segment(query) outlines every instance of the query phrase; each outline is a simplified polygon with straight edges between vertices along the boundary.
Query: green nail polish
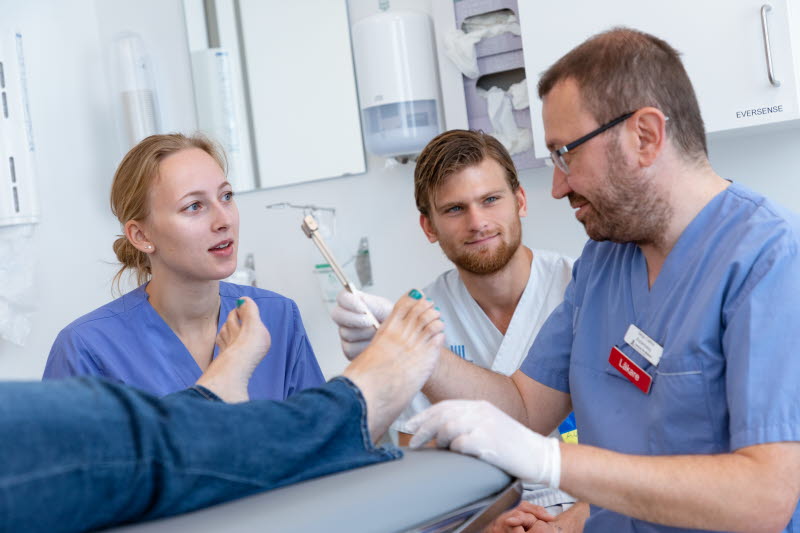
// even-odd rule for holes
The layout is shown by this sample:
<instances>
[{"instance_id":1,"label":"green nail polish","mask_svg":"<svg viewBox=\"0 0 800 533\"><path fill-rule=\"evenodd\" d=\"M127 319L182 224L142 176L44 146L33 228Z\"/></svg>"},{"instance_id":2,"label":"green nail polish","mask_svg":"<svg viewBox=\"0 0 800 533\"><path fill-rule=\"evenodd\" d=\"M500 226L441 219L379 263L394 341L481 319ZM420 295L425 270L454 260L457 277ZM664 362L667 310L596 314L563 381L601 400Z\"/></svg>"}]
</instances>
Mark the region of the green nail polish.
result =
<instances>
[{"instance_id":1,"label":"green nail polish","mask_svg":"<svg viewBox=\"0 0 800 533\"><path fill-rule=\"evenodd\" d=\"M440 311L440 308L437 306L436 306L433 308L437 311Z\"/></svg>"},{"instance_id":2,"label":"green nail polish","mask_svg":"<svg viewBox=\"0 0 800 533\"><path fill-rule=\"evenodd\" d=\"M236 306L237 308L242 306L245 302L246 301L242 298L238 298L240 299L237 299Z\"/></svg>"},{"instance_id":3,"label":"green nail polish","mask_svg":"<svg viewBox=\"0 0 800 533\"><path fill-rule=\"evenodd\" d=\"M421 299L422 295L417 289L412 289L408 294L408 296L416 300L417 300Z\"/></svg>"}]
</instances>

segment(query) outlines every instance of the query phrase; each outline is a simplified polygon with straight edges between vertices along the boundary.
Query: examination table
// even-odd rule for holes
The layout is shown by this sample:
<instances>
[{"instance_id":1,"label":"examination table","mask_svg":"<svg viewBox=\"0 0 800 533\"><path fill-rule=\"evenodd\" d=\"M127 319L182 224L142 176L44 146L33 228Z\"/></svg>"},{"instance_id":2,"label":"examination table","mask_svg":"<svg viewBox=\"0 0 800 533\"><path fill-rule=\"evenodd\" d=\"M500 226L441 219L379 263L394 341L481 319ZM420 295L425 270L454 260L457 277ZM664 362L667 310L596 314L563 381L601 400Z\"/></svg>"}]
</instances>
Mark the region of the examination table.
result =
<instances>
[{"instance_id":1,"label":"examination table","mask_svg":"<svg viewBox=\"0 0 800 533\"><path fill-rule=\"evenodd\" d=\"M231 533L313 531L340 532L379 532L412 531L429 533L457 531L462 532L478 532L501 513L517 504L522 490L521 483L495 467L474 458L447 451L433 449L413 450L404 449L405 454L402 459L361 468L319 478L178 516L109 530L120 533L154 533L221 532Z\"/></svg>"}]
</instances>

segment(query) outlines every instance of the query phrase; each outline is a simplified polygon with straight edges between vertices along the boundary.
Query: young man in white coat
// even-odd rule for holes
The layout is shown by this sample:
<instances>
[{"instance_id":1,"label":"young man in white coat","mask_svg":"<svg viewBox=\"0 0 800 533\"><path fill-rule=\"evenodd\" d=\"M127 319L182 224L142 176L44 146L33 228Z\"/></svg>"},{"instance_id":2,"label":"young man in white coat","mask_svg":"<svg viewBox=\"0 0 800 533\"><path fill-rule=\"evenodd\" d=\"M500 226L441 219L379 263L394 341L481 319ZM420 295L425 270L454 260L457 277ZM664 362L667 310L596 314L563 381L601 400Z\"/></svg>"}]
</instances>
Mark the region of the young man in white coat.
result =
<instances>
[{"instance_id":1,"label":"young man in white coat","mask_svg":"<svg viewBox=\"0 0 800 533\"><path fill-rule=\"evenodd\" d=\"M499 141L484 132L450 130L433 139L419 156L415 171L415 196L423 232L431 243L438 243L455 268L442 274L423 290L438 306L445 324L446 346L463 360L509 376L517 370L544 321L561 301L571 276L572 260L554 252L533 250L521 244L521 217L526 216L527 202L511 157ZM351 359L360 353L375 332L366 321L364 304L381 320L391 308L391 301L365 293L358 296L342 291L332 317L339 326L344 352ZM539 485L527 485L524 500L545 508L555 516L576 501L568 494ZM406 424L410 418L431 405L428 399L420 392L393 426L399 433L400 445L406 445L412 436Z\"/></svg>"}]
</instances>

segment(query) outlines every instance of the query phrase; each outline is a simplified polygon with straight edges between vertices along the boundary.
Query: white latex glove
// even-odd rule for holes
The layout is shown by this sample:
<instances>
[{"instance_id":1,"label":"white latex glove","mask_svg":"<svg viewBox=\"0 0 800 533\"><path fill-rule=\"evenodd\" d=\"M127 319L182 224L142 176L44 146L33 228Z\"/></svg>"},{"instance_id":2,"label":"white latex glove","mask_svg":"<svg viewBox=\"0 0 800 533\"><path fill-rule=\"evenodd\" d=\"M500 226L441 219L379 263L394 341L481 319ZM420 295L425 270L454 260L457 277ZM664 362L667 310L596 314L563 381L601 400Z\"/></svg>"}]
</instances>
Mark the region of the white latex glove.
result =
<instances>
[{"instance_id":1,"label":"white latex glove","mask_svg":"<svg viewBox=\"0 0 800 533\"><path fill-rule=\"evenodd\" d=\"M545 437L528 429L493 405L485 401L459 400L449 400L441 402L418 414L409 421L409 430L415 434L410 443L410 448L418 448L435 437L439 448L448 448L483 460L528 483L543 483L557 490L560 482L561 460L558 439Z\"/></svg>"},{"instance_id":2,"label":"white latex glove","mask_svg":"<svg viewBox=\"0 0 800 533\"><path fill-rule=\"evenodd\" d=\"M370 342L376 331L372 326L366 314L368 308L380 323L384 321L393 309L393 303L385 298L358 291L354 294L342 289L337 296L337 304L331 313L331 317L339 327L339 333L344 354L350 361L361 353Z\"/></svg>"}]
</instances>

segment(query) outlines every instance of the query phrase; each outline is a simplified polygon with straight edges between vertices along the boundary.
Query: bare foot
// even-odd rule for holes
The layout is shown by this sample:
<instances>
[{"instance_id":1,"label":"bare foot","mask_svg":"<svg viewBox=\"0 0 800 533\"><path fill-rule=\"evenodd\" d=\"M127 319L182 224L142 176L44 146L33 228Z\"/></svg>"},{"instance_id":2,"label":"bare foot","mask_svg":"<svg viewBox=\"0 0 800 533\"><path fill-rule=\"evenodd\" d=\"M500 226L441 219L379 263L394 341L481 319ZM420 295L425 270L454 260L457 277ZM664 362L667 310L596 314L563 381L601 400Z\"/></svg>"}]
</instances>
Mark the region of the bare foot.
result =
<instances>
[{"instance_id":1,"label":"bare foot","mask_svg":"<svg viewBox=\"0 0 800 533\"><path fill-rule=\"evenodd\" d=\"M253 372L270 348L271 340L269 332L261 320L258 308L252 299L245 297L243 304L231 311L216 340L220 348L219 354L211 363L204 374L198 379L197 384L206 387L228 403L249 401L247 387Z\"/></svg>"},{"instance_id":2,"label":"bare foot","mask_svg":"<svg viewBox=\"0 0 800 533\"><path fill-rule=\"evenodd\" d=\"M436 366L444 337L444 326L433 303L422 298L415 299L406 294L397 301L392 312L377 331L372 342L342 373L357 385L366 399L368 426L373 440L378 440L426 381ZM421 295L417 290L408 294Z\"/></svg>"}]
</instances>

